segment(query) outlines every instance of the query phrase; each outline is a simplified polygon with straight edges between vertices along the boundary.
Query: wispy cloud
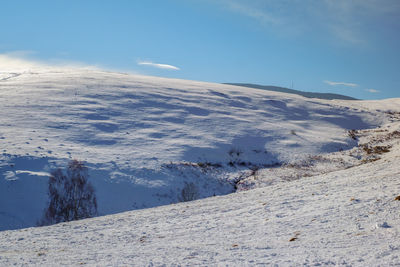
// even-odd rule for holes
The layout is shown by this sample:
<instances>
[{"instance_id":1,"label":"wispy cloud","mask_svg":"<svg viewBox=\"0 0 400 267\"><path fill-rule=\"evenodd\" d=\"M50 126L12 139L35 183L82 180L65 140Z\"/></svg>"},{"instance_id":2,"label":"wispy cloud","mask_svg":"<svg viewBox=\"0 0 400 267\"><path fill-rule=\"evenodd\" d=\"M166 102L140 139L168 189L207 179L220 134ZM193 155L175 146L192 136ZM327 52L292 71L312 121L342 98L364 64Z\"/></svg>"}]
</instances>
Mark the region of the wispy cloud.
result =
<instances>
[{"instance_id":1,"label":"wispy cloud","mask_svg":"<svg viewBox=\"0 0 400 267\"><path fill-rule=\"evenodd\" d=\"M337 82L326 80L323 82L325 83L332 86L338 86L338 85L350 87L357 87L358 85L359 84L344 82Z\"/></svg>"},{"instance_id":2,"label":"wispy cloud","mask_svg":"<svg viewBox=\"0 0 400 267\"><path fill-rule=\"evenodd\" d=\"M179 70L181 69L177 67L172 65L166 64L155 63L148 61L138 61L137 64L140 65L144 65L153 67L162 69L173 70Z\"/></svg>"},{"instance_id":3,"label":"wispy cloud","mask_svg":"<svg viewBox=\"0 0 400 267\"><path fill-rule=\"evenodd\" d=\"M382 27L387 23L399 25L398 14L400 10L400 1L396 0L317 0L254 0L250 1L246 0L222 0L223 6L228 10L249 17L258 21L264 26L278 34L282 34L289 36L316 34L332 39L355 45L365 43L370 32L370 25L373 24Z\"/></svg>"},{"instance_id":4,"label":"wispy cloud","mask_svg":"<svg viewBox=\"0 0 400 267\"><path fill-rule=\"evenodd\" d=\"M233 1L227 1L226 3L227 5L230 9L243 15L251 17L255 19L259 20L264 23L268 23L277 24L279 21L279 19L270 13L255 6L250 5L239 2Z\"/></svg>"},{"instance_id":5,"label":"wispy cloud","mask_svg":"<svg viewBox=\"0 0 400 267\"><path fill-rule=\"evenodd\" d=\"M364 90L370 93L378 93L381 91L374 89L366 89Z\"/></svg>"}]
</instances>

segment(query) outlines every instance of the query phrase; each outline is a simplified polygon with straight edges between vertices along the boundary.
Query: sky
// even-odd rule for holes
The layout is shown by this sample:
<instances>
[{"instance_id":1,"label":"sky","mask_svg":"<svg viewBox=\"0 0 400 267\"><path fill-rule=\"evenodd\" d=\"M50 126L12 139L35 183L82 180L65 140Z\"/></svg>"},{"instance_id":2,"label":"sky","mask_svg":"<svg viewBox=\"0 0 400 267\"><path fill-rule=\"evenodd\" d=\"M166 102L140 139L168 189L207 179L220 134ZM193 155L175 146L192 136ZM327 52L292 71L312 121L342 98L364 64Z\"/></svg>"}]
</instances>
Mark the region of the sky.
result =
<instances>
[{"instance_id":1,"label":"sky","mask_svg":"<svg viewBox=\"0 0 400 267\"><path fill-rule=\"evenodd\" d=\"M180 0L151 0L141 1L119 0L110 1L102 0L35 0L6 0L1 2L0 17L1 32L0 39L0 73L10 61L15 63L19 60L58 65L64 64L97 67L108 70L156 76L213 82L250 83L279 86L305 91L338 93L361 99L380 99L400 96L400 1L396 0Z\"/></svg>"}]
</instances>

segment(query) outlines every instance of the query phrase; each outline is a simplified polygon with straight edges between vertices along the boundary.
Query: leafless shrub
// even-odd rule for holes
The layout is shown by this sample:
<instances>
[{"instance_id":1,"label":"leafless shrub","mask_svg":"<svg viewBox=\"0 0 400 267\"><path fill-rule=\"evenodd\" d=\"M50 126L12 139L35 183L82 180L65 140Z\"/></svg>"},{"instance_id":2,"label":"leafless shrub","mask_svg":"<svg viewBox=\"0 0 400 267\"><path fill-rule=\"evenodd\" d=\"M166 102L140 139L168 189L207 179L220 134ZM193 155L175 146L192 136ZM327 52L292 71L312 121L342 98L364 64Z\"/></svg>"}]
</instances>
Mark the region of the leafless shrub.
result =
<instances>
[{"instance_id":1,"label":"leafless shrub","mask_svg":"<svg viewBox=\"0 0 400 267\"><path fill-rule=\"evenodd\" d=\"M357 137L358 131L353 129L348 131L348 136L354 140L357 140Z\"/></svg>"},{"instance_id":2,"label":"leafless shrub","mask_svg":"<svg viewBox=\"0 0 400 267\"><path fill-rule=\"evenodd\" d=\"M199 198L199 195L198 190L195 184L192 182L189 183L185 182L185 184L181 192L180 196L178 196L178 200L181 202L193 201Z\"/></svg>"},{"instance_id":3,"label":"leafless shrub","mask_svg":"<svg viewBox=\"0 0 400 267\"><path fill-rule=\"evenodd\" d=\"M92 217L97 215L97 202L94 189L90 182L88 182L88 176L87 169L82 161L75 160L69 161L69 164L65 175L61 169L58 169L52 172L48 182L48 188L49 202L42 219L38 224L41 225L48 225L57 223L82 219Z\"/></svg>"},{"instance_id":4,"label":"leafless shrub","mask_svg":"<svg viewBox=\"0 0 400 267\"><path fill-rule=\"evenodd\" d=\"M260 167L256 165L254 165L250 167L251 172L250 175L251 176L255 177L254 178L254 179L258 179L258 176Z\"/></svg>"}]
</instances>

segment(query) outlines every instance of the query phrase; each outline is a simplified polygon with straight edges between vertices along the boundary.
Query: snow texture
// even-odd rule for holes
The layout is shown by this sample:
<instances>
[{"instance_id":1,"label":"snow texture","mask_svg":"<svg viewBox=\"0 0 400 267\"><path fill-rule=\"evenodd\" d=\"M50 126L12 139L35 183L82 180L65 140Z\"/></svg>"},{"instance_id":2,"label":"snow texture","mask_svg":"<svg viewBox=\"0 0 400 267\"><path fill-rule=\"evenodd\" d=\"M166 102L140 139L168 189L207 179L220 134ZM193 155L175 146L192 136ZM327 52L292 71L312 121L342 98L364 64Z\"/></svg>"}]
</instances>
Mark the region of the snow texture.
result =
<instances>
[{"instance_id":1,"label":"snow texture","mask_svg":"<svg viewBox=\"0 0 400 267\"><path fill-rule=\"evenodd\" d=\"M57 69L2 73L0 84L0 141L2 152L0 156L0 229L7 230L0 232L0 265L133 265L142 266L177 265L350 265L363 266L400 264L399 218L400 170L398 166L400 131L400 99L377 101L349 101L308 99L293 95L234 86L105 72L99 70ZM64 167L73 158L85 161L89 168L90 179L96 190L100 213L106 216L43 227L8 230L34 226L41 216L47 201L47 182L49 173L57 167ZM178 203L183 187L188 184L196 186L200 200Z\"/></svg>"}]
</instances>

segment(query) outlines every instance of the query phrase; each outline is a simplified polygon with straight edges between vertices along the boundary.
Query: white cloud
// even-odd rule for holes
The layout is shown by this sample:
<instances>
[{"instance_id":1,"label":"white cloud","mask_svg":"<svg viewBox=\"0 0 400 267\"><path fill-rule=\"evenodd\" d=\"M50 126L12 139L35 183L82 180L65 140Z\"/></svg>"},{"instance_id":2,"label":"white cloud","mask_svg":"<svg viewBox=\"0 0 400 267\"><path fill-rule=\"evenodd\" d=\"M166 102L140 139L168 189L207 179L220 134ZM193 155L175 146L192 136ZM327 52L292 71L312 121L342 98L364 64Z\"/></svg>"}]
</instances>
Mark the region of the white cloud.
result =
<instances>
[{"instance_id":1,"label":"white cloud","mask_svg":"<svg viewBox=\"0 0 400 267\"><path fill-rule=\"evenodd\" d=\"M359 84L344 82L337 82L325 80L324 83L328 84L332 86L335 86L340 85L350 87L357 87L358 85Z\"/></svg>"},{"instance_id":2,"label":"white cloud","mask_svg":"<svg viewBox=\"0 0 400 267\"><path fill-rule=\"evenodd\" d=\"M172 65L166 64L155 63L148 61L138 61L137 65L144 65L153 67L162 69L175 70L179 70L181 69L177 67Z\"/></svg>"},{"instance_id":3,"label":"white cloud","mask_svg":"<svg viewBox=\"0 0 400 267\"><path fill-rule=\"evenodd\" d=\"M367 92L372 93L378 93L381 91L374 89L365 89Z\"/></svg>"}]
</instances>

